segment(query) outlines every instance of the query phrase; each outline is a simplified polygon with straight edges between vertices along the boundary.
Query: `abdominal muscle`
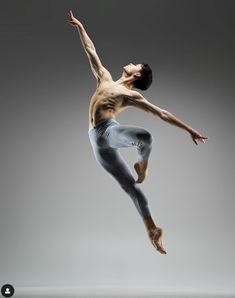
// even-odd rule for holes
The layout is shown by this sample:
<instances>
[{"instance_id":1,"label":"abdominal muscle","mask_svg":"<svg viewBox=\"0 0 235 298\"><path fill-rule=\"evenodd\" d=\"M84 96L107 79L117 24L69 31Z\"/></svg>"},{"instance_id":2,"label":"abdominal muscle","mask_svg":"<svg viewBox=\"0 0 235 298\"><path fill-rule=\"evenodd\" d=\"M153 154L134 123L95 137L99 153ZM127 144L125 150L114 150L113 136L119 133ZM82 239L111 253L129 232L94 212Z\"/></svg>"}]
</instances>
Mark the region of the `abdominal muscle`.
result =
<instances>
[{"instance_id":1,"label":"abdominal muscle","mask_svg":"<svg viewBox=\"0 0 235 298\"><path fill-rule=\"evenodd\" d=\"M108 91L101 89L101 87L97 89L92 98L90 103L89 110L89 129L93 128L96 124L99 121L108 119L112 118L116 118L116 116L127 107L123 105L123 100L122 96L123 90L121 90L121 92L119 87L116 91L111 84L111 86L108 86Z\"/></svg>"},{"instance_id":2,"label":"abdominal muscle","mask_svg":"<svg viewBox=\"0 0 235 298\"><path fill-rule=\"evenodd\" d=\"M113 120L116 116L116 112L115 112L112 110L105 110L103 111L99 111L99 115L91 117L93 116L91 114L90 118L91 120L89 124L89 129L93 128L96 124L99 121L108 119L113 118Z\"/></svg>"}]
</instances>

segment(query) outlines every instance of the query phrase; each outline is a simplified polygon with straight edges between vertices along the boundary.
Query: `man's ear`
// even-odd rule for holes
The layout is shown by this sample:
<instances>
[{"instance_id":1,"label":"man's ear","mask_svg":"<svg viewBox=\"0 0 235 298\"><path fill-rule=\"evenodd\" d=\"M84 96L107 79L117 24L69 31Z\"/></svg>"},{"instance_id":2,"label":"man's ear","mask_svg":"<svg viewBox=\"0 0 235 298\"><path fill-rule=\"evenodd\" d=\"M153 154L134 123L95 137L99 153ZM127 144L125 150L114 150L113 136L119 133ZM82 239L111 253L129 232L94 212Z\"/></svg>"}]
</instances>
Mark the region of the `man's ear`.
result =
<instances>
[{"instance_id":1,"label":"man's ear","mask_svg":"<svg viewBox=\"0 0 235 298\"><path fill-rule=\"evenodd\" d=\"M141 74L142 73L138 72L134 74L134 78L136 79L140 78Z\"/></svg>"}]
</instances>

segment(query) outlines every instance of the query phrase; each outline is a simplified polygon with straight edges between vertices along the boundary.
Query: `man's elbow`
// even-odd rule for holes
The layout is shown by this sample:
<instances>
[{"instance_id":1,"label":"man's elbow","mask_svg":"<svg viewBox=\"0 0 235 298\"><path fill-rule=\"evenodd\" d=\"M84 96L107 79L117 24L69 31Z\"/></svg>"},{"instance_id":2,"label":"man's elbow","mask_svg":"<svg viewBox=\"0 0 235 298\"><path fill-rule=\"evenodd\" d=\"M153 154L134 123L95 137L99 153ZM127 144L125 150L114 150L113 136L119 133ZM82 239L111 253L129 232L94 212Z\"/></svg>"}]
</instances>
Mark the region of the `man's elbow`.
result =
<instances>
[{"instance_id":1,"label":"man's elbow","mask_svg":"<svg viewBox=\"0 0 235 298\"><path fill-rule=\"evenodd\" d=\"M161 110L160 117L162 120L167 121L169 120L169 112L165 110Z\"/></svg>"}]
</instances>

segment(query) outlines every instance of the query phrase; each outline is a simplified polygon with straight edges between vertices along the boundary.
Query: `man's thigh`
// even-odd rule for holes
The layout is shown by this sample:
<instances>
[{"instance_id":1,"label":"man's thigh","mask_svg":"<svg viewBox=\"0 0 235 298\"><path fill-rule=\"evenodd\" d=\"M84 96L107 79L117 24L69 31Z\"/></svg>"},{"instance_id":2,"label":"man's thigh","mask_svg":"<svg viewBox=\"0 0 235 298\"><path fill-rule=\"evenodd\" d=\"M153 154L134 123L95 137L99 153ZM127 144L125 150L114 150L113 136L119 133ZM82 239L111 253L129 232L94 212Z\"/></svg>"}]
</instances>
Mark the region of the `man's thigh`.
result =
<instances>
[{"instance_id":1,"label":"man's thigh","mask_svg":"<svg viewBox=\"0 0 235 298\"><path fill-rule=\"evenodd\" d=\"M129 125L116 125L109 128L108 128L106 132L107 134L109 147L114 148L121 148L125 147L138 146L140 142L147 138L151 137L151 134L145 129L140 127Z\"/></svg>"},{"instance_id":2,"label":"man's thigh","mask_svg":"<svg viewBox=\"0 0 235 298\"><path fill-rule=\"evenodd\" d=\"M135 183L135 181L133 177L129 166L123 157L120 153L118 149L110 148L106 149L98 149L96 152L96 158L103 168L110 174L122 185L131 183Z\"/></svg>"}]
</instances>

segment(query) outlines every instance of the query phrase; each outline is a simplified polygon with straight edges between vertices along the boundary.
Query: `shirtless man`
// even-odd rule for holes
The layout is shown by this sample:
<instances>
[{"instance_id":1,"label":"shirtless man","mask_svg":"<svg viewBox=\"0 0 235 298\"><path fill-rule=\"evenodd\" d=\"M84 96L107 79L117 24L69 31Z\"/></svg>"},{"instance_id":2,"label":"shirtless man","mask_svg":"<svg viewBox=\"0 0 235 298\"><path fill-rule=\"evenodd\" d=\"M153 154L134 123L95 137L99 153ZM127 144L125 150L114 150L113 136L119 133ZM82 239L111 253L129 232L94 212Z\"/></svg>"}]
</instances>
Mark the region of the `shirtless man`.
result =
<instances>
[{"instance_id":1,"label":"shirtless man","mask_svg":"<svg viewBox=\"0 0 235 298\"><path fill-rule=\"evenodd\" d=\"M148 168L148 161L151 150L152 136L148 131L140 127L123 125L115 120L116 116L125 109L130 106L134 106L159 117L163 120L169 123L177 126L187 131L190 135L195 144L199 141L204 143L207 138L201 135L195 130L177 118L169 112L158 107L151 103L138 92L132 89L137 88L142 90L146 90L152 82L152 72L147 64L129 64L124 66L121 78L116 81L113 80L111 75L107 69L103 66L97 54L93 43L87 34L81 22L74 17L71 9L68 14L67 22L78 30L82 44L89 60L92 71L97 80L97 88L91 99L89 109L89 129L88 133L93 150L96 159L101 165L120 185L123 189L132 199L139 213L142 218L148 233L149 238L154 247L162 254L167 254L162 243L162 229L155 225L150 212L146 198L138 184L144 182ZM119 152L119 148L136 146L138 155L138 161L133 165L138 177L136 181L133 177L129 167Z\"/></svg>"}]
</instances>

